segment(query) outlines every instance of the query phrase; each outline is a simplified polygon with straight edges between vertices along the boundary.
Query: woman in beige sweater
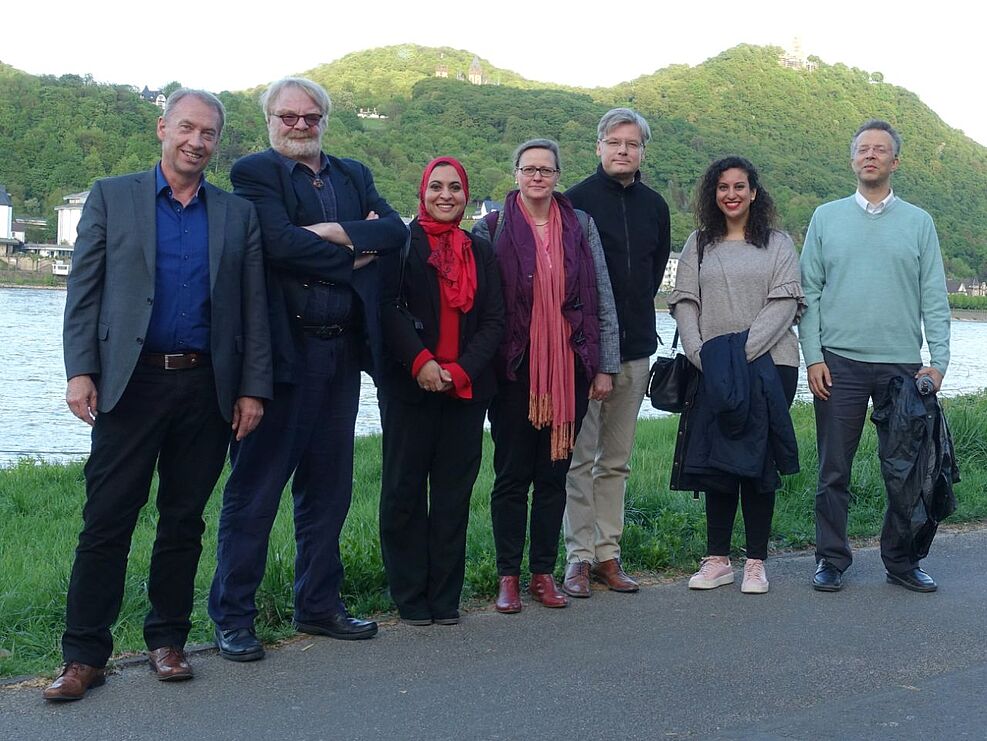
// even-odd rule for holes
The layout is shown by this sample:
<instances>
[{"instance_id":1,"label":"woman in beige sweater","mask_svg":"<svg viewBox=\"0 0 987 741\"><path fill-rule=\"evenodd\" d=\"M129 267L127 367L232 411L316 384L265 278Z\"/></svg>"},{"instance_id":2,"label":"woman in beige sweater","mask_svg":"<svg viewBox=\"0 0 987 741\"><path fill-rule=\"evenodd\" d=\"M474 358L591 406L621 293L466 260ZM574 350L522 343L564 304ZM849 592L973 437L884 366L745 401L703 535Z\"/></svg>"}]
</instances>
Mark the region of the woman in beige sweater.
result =
<instances>
[{"instance_id":1,"label":"woman in beige sweater","mask_svg":"<svg viewBox=\"0 0 987 741\"><path fill-rule=\"evenodd\" d=\"M796 392L799 352L793 326L804 307L797 256L790 236L774 228L776 213L771 198L759 182L756 168L743 157L727 157L711 164L699 185L695 208L698 229L687 240L680 259L675 289L669 301L681 337L683 350L695 366L702 370L700 352L705 340L749 330L744 352L749 363L767 352L777 368L785 398L790 406ZM731 536L738 503L742 504L747 544L742 592L767 593L768 583L764 568L774 504L774 491L762 491L755 480L725 474L713 480L705 479L708 553L688 585L694 589L712 589L735 581L729 558Z\"/></svg>"}]
</instances>

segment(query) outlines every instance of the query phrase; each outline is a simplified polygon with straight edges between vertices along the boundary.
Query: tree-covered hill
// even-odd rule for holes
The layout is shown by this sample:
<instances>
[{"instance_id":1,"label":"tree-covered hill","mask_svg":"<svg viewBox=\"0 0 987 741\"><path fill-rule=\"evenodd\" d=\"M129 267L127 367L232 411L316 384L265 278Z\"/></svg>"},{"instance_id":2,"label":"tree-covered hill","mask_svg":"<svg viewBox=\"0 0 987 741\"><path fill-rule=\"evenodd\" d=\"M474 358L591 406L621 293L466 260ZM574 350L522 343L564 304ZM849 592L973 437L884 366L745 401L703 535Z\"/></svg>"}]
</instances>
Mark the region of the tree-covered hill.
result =
<instances>
[{"instance_id":1,"label":"tree-covered hill","mask_svg":"<svg viewBox=\"0 0 987 741\"><path fill-rule=\"evenodd\" d=\"M470 174L472 196L501 198L513 184L509 159L514 146L528 137L549 136L560 141L563 157L562 188L573 184L595 168L595 127L600 115L613 105L633 105L647 116L655 134L643 164L644 178L665 195L673 209L673 241L681 245L692 226L689 206L695 181L713 158L730 153L746 155L760 167L765 185L777 199L784 226L800 243L812 212L819 203L851 193L855 183L849 167L849 137L862 120L885 117L900 129L905 141L895 191L933 213L951 276L987 275L987 149L947 126L910 91L883 82L880 74L817 61L816 71L782 68L776 47L738 46L696 67L677 65L610 88L578 89L533 82L480 60L485 85L464 82L474 56L470 51L402 45L356 53L305 73L327 87L336 105L325 137L328 151L364 160L373 170L381 193L405 214L413 213L421 167L434 156L450 153L462 159ZM32 77L0 64L0 182L12 193L18 215L49 215L63 194L87 188L96 177L150 167L160 151L152 127L159 110L141 100L126 86L99 85L79 76ZM265 126L256 101L259 89L221 94L229 114L221 148L207 173L211 181L226 187L232 160L267 146ZM376 107L387 119L359 119L357 110ZM442 68L449 77L434 76Z\"/></svg>"}]
</instances>

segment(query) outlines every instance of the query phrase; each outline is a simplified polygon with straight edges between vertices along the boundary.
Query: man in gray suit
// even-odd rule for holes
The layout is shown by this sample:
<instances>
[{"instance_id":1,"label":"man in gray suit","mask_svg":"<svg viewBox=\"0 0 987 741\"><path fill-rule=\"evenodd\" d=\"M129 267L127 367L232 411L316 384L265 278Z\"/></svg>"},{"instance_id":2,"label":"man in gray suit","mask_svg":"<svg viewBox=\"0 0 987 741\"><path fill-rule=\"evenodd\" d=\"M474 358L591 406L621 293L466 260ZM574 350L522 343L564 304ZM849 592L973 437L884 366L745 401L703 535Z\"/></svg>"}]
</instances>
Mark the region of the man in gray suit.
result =
<instances>
[{"instance_id":1,"label":"man in gray suit","mask_svg":"<svg viewBox=\"0 0 987 741\"><path fill-rule=\"evenodd\" d=\"M68 382L66 400L74 414L93 427L91 455L85 467L86 505L67 597L66 628L62 641L65 669L43 695L49 701L79 700L89 688L102 684L112 647L111 625L119 615L131 538L156 466L159 478L156 501L159 517L147 584L150 607L143 627L151 668L160 680L183 680L193 677L183 649L191 626L194 578L201 550L202 512L223 467L231 433L241 440L255 428L272 393L272 367L259 224L252 204L206 183L202 175L219 140L226 113L220 101L208 92L182 89L171 94L156 129L162 148L161 162L151 171L96 181L82 214L68 288L64 324L64 354Z\"/></svg>"}]
</instances>

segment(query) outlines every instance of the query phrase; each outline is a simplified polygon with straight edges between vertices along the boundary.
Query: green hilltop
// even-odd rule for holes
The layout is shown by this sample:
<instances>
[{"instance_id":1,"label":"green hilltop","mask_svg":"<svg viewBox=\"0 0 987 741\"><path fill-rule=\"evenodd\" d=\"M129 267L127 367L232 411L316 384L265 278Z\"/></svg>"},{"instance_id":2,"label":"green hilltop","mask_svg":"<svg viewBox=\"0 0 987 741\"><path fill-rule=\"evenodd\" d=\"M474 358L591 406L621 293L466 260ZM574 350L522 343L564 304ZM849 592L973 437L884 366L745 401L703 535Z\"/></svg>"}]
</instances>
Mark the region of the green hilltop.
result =
<instances>
[{"instance_id":1,"label":"green hilltop","mask_svg":"<svg viewBox=\"0 0 987 741\"><path fill-rule=\"evenodd\" d=\"M849 165L849 138L861 121L874 116L889 119L905 139L895 192L928 210L936 221L951 277L987 276L987 149L949 127L910 91L884 82L882 75L810 58L814 70L782 67L776 47L737 46L694 67L678 64L609 88L583 89L530 81L459 49L399 45L354 53L303 73L327 87L335 102L325 145L334 154L359 158L371 166L382 194L404 214L413 214L422 166L434 156L447 153L461 158L470 173L472 198L501 197L512 185L509 156L520 140L545 135L559 140L563 157L562 188L573 184L595 168L595 126L602 112L615 105L633 105L649 119L654 135L642 168L645 180L667 197L673 212L673 242L681 245L691 229L690 202L695 182L712 158L734 153L749 157L761 170L764 184L776 199L785 227L800 244L814 207L825 201L850 194L854 185ZM0 182L13 194L17 215L48 215L64 194L85 189L98 177L150 167L160 151L152 130L158 109L141 101L128 86L94 84L90 78L73 75L34 77L0 65ZM228 186L228 167L238 157L266 146L266 130L256 102L257 90L220 93L229 113L221 149L207 176L221 186ZM467 81L475 58L483 75L481 86ZM359 109L375 110L387 118L360 118Z\"/></svg>"}]
</instances>

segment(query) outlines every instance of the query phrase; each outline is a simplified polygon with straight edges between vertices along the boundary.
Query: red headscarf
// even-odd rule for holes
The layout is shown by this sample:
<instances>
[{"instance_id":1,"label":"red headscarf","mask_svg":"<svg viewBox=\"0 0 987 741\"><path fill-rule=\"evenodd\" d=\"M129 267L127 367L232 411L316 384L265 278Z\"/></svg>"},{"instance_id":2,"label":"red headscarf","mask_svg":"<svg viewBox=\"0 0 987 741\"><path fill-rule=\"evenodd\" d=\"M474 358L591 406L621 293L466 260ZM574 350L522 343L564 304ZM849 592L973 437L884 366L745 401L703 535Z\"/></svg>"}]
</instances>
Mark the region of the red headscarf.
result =
<instances>
[{"instance_id":1,"label":"red headscarf","mask_svg":"<svg viewBox=\"0 0 987 741\"><path fill-rule=\"evenodd\" d=\"M469 188L467 174L461 163L451 157L438 157L427 164L422 177L419 192L418 222L428 237L431 251L428 263L436 270L443 299L450 306L463 313L470 311L472 307L477 285L476 269L469 236L459 226L463 216L462 211L454 221L437 221L426 211L425 194L432 172L436 167L445 165L453 167L459 175L467 204L469 200Z\"/></svg>"}]
</instances>

